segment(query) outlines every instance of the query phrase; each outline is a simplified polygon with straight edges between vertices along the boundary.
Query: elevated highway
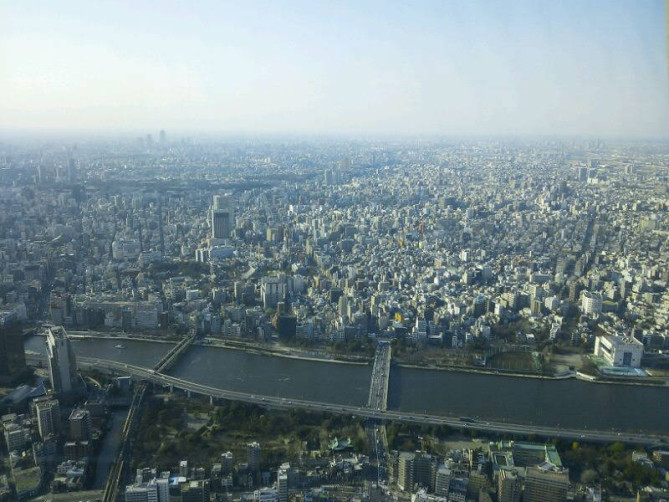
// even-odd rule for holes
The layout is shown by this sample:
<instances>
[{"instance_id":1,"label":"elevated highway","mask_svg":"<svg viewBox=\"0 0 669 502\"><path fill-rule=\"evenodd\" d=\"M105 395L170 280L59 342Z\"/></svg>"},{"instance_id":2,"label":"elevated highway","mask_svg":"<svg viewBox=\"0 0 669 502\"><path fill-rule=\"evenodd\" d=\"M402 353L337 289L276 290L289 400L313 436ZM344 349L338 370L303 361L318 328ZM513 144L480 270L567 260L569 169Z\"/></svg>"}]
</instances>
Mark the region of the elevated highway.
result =
<instances>
[{"instance_id":1,"label":"elevated highway","mask_svg":"<svg viewBox=\"0 0 669 502\"><path fill-rule=\"evenodd\" d=\"M77 359L80 366L109 370L129 375L135 379L185 391L216 399L233 400L284 409L294 408L362 417L384 421L397 421L421 424L444 425L465 430L469 429L503 434L534 435L546 438L557 438L588 442L620 442L650 446L669 445L669 436L634 432L617 432L613 431L549 427L541 426L509 423L502 421L486 421L400 411L371 409L365 406L344 405L273 396L259 395L216 388L184 380L148 369L107 360L81 357Z\"/></svg>"}]
</instances>

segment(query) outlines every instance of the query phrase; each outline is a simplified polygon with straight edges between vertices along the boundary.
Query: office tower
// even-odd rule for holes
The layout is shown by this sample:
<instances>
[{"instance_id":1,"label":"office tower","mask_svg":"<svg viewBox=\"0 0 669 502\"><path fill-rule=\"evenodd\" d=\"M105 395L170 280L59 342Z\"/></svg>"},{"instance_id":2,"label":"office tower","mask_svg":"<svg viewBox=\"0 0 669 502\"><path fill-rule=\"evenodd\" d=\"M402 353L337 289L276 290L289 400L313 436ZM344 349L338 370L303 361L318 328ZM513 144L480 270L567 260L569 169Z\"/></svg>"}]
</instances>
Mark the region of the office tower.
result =
<instances>
[{"instance_id":1,"label":"office tower","mask_svg":"<svg viewBox=\"0 0 669 502\"><path fill-rule=\"evenodd\" d=\"M164 146L166 143L166 134L165 130L160 130L159 135L159 141L160 145Z\"/></svg>"},{"instance_id":2,"label":"office tower","mask_svg":"<svg viewBox=\"0 0 669 502\"><path fill-rule=\"evenodd\" d=\"M51 384L55 393L67 392L71 391L75 387L76 377L76 359L66 332L64 328L60 327L52 327L48 329L47 338L47 352Z\"/></svg>"},{"instance_id":3,"label":"office tower","mask_svg":"<svg viewBox=\"0 0 669 502\"><path fill-rule=\"evenodd\" d=\"M562 502L566 500L569 483L568 470L559 468L551 464L547 463L534 467L528 467L526 471L525 488L523 499L524 502Z\"/></svg>"},{"instance_id":4,"label":"office tower","mask_svg":"<svg viewBox=\"0 0 669 502\"><path fill-rule=\"evenodd\" d=\"M88 410L80 409L74 409L70 415L69 419L70 437L73 441L88 441L91 439L90 422L90 414Z\"/></svg>"},{"instance_id":5,"label":"office tower","mask_svg":"<svg viewBox=\"0 0 669 502\"><path fill-rule=\"evenodd\" d=\"M0 382L9 382L26 371L26 367L25 354L21 329L19 324L8 325L0 326Z\"/></svg>"},{"instance_id":6,"label":"office tower","mask_svg":"<svg viewBox=\"0 0 669 502\"><path fill-rule=\"evenodd\" d=\"M260 465L261 457L261 448L258 442L247 443L247 454L249 469L254 472L258 471Z\"/></svg>"},{"instance_id":7,"label":"office tower","mask_svg":"<svg viewBox=\"0 0 669 502\"><path fill-rule=\"evenodd\" d=\"M232 196L228 194L223 195L216 195L213 199L213 206L211 216L212 238L215 239L224 239L229 237L233 228L234 212Z\"/></svg>"},{"instance_id":8,"label":"office tower","mask_svg":"<svg viewBox=\"0 0 669 502\"><path fill-rule=\"evenodd\" d=\"M522 490L522 485L520 477L513 471L503 469L499 471L498 482L498 502L519 502Z\"/></svg>"},{"instance_id":9,"label":"office tower","mask_svg":"<svg viewBox=\"0 0 669 502\"><path fill-rule=\"evenodd\" d=\"M40 436L43 440L50 435L56 435L60 430L60 409L58 400L44 397L35 401L35 412L38 422L38 429Z\"/></svg>"}]
</instances>

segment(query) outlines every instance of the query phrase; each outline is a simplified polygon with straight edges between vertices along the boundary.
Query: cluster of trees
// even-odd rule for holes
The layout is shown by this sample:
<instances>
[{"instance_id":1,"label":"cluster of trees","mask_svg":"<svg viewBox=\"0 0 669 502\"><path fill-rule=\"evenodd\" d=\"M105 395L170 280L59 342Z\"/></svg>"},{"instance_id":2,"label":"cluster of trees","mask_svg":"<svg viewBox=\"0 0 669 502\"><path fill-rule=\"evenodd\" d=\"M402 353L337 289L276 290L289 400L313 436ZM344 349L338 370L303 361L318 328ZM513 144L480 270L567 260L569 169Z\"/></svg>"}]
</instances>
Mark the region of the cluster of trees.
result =
<instances>
[{"instance_id":1,"label":"cluster of trees","mask_svg":"<svg viewBox=\"0 0 669 502\"><path fill-rule=\"evenodd\" d=\"M376 344L367 339L351 339L345 342L339 341L333 345L333 352L341 354L348 354L363 355L369 357L373 357L376 349Z\"/></svg>"},{"instance_id":2,"label":"cluster of trees","mask_svg":"<svg viewBox=\"0 0 669 502\"><path fill-rule=\"evenodd\" d=\"M572 480L579 480L587 484L601 483L602 487L613 493L628 494L634 494L638 488L649 485L657 485L661 479L657 470L646 467L640 463L632 461L632 452L624 444L616 442L607 446L583 445L575 442L561 454L564 466L569 467Z\"/></svg>"},{"instance_id":3,"label":"cluster of trees","mask_svg":"<svg viewBox=\"0 0 669 502\"><path fill-rule=\"evenodd\" d=\"M400 422L391 422L386 428L388 445L391 450L406 451L415 451L420 446L417 442L419 437L427 437L442 438L447 437L453 434L453 429L446 425L419 425Z\"/></svg>"},{"instance_id":4,"label":"cluster of trees","mask_svg":"<svg viewBox=\"0 0 669 502\"><path fill-rule=\"evenodd\" d=\"M232 401L225 401L214 409L192 399L187 402L177 399L166 400L154 398L144 408L137 439L134 443L133 457L137 467L154 466L162 470L172 469L182 460L186 459L194 465L209 467L223 451L231 450L237 459L246 458L245 446L248 441L259 441L263 446L262 466L269 468L287 460L292 444L294 449L306 444L307 450L323 449L328 439L335 436L341 438L350 437L354 448L359 451L365 451L364 424L362 420L343 416L309 412L297 409L286 411L269 410L259 406ZM191 413L212 413L209 421L197 430L185 430L184 421L186 414L186 406ZM277 446L276 438L288 439ZM275 445L270 448L265 447L270 441Z\"/></svg>"}]
</instances>

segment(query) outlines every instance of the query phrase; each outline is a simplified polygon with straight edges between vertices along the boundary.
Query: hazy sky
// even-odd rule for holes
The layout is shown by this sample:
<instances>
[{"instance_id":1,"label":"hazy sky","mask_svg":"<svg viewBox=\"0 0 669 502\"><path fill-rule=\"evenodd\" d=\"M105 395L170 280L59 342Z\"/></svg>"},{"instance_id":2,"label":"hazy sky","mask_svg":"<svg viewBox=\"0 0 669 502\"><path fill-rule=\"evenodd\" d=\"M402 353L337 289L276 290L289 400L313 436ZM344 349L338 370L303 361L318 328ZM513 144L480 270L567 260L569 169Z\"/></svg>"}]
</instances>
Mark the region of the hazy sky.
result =
<instances>
[{"instance_id":1,"label":"hazy sky","mask_svg":"<svg viewBox=\"0 0 669 502\"><path fill-rule=\"evenodd\" d=\"M169 131L407 134L568 134L669 136L669 111L664 0L404 1L194 1L0 0L0 129L74 130L154 133L163 128Z\"/></svg>"}]
</instances>

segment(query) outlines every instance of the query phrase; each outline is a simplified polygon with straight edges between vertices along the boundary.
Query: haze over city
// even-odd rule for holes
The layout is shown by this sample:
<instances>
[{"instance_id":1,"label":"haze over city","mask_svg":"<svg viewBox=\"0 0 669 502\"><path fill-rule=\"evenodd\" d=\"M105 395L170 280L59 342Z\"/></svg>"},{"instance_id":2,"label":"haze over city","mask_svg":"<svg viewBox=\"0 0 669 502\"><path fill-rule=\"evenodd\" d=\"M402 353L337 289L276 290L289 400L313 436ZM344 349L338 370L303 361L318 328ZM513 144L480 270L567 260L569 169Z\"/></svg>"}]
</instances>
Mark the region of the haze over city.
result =
<instances>
[{"instance_id":1,"label":"haze over city","mask_svg":"<svg viewBox=\"0 0 669 502\"><path fill-rule=\"evenodd\" d=\"M489 2L485 1L365 2L109 2L65 1L3 2L0 6L0 129L3 133L38 132L132 133L164 128L177 133L227 133L447 135L578 135L669 136L669 112L664 1L641 1Z\"/></svg>"},{"instance_id":2,"label":"haze over city","mask_svg":"<svg viewBox=\"0 0 669 502\"><path fill-rule=\"evenodd\" d=\"M368 1L0 1L0 502L669 502L669 193L668 0Z\"/></svg>"}]
</instances>

